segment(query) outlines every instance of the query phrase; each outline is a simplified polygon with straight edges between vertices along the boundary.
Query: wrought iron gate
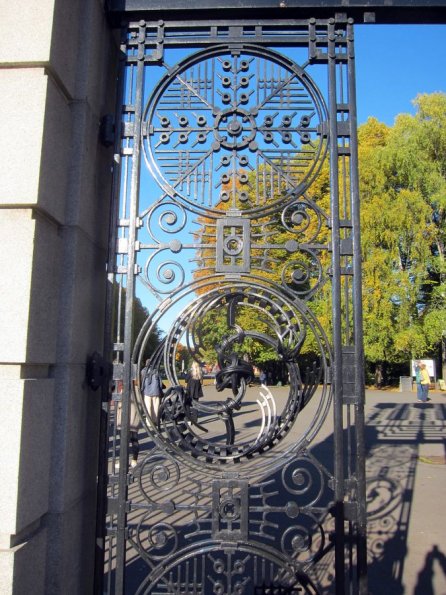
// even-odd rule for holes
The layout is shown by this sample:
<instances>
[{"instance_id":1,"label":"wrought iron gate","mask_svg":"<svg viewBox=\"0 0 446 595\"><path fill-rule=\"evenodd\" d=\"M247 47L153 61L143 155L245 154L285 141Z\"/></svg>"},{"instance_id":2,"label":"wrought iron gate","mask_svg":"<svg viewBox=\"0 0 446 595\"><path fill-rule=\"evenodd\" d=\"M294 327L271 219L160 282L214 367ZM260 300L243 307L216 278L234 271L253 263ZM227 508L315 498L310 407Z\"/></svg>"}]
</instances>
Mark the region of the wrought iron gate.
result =
<instances>
[{"instance_id":1,"label":"wrought iron gate","mask_svg":"<svg viewBox=\"0 0 446 595\"><path fill-rule=\"evenodd\" d=\"M353 24L345 16L328 19L186 22L131 22L122 30L122 90L116 127L118 142L115 157L115 205L109 282L113 370L107 442L107 507L105 523L105 593L205 594L366 592L366 569L363 428L363 392L359 228ZM152 413L153 402L140 388L147 379L146 359L151 380L159 373L165 389L157 417ZM184 373L193 361L204 372L203 395L196 399L186 389ZM130 422L136 406L140 421L138 463L129 466L130 442L135 445ZM150 311L142 322L138 319L138 298Z\"/></svg>"}]
</instances>

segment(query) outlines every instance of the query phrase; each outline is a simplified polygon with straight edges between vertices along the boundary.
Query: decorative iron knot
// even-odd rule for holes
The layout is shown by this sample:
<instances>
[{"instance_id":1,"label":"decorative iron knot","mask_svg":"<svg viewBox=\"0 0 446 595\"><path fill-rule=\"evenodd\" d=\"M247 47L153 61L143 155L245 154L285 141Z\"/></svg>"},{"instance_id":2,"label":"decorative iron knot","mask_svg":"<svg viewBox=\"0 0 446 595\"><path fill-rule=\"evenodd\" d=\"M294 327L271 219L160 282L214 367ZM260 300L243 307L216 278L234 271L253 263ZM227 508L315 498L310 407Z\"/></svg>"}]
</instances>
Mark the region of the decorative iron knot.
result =
<instances>
[{"instance_id":1,"label":"decorative iron knot","mask_svg":"<svg viewBox=\"0 0 446 595\"><path fill-rule=\"evenodd\" d=\"M192 399L182 385L176 385L168 388L164 395L161 405L158 420L158 428L160 428L161 420L163 419L177 423L183 421L193 422L199 428L206 432L209 431L197 423L197 411L193 404L193 400Z\"/></svg>"},{"instance_id":2,"label":"decorative iron knot","mask_svg":"<svg viewBox=\"0 0 446 595\"><path fill-rule=\"evenodd\" d=\"M223 357L219 357L219 363L221 370L216 375L216 389L220 392L226 388L230 387L235 395L240 387L243 379L247 385L254 380L254 373L253 366L248 362L240 358L237 353L233 353L227 358ZM225 366L225 364L229 358L229 362Z\"/></svg>"},{"instance_id":3,"label":"decorative iron knot","mask_svg":"<svg viewBox=\"0 0 446 595\"><path fill-rule=\"evenodd\" d=\"M183 387L180 385L176 385L168 388L164 395L162 402L162 413L170 419L176 421L184 419L186 415L186 408L190 403L186 403L187 397Z\"/></svg>"}]
</instances>

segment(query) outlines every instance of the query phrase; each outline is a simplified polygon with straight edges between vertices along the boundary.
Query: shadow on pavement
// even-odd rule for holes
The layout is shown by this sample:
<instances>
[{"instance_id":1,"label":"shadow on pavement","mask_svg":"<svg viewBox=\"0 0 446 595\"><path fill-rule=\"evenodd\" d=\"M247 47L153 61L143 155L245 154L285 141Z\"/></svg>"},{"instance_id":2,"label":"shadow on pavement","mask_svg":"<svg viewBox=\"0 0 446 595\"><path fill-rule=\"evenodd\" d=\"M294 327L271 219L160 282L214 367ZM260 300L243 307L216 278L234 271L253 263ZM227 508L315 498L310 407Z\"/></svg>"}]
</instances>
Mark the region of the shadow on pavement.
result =
<instances>
[{"instance_id":1,"label":"shadow on pavement","mask_svg":"<svg viewBox=\"0 0 446 595\"><path fill-rule=\"evenodd\" d=\"M414 591L414 595L436 595L433 585L434 575L434 566L437 561L443 574L444 582L446 586L446 557L439 549L437 545L434 545L431 551L426 555L425 564L423 568L418 575L417 583Z\"/></svg>"},{"instance_id":2,"label":"shadow on pavement","mask_svg":"<svg viewBox=\"0 0 446 595\"><path fill-rule=\"evenodd\" d=\"M389 593L396 595L405 593L404 568L408 550L408 535L411 516L420 445L428 443L445 443L446 404L380 403L376 404L369 412L366 422L368 538L368 561L369 595L379 595ZM333 495L328 476L332 474L333 462L333 434L311 448L310 466L315 461L321 475L321 485L313 488L306 494L310 502L317 494L318 502L326 514L318 521L303 528L316 536L312 553L315 557L314 571L310 575L318 590L303 591L325 595L334 594L334 554L330 536L332 529L332 517L328 512ZM414 595L434 595L434 569L439 567L446 579L446 557L436 545L426 555L424 566L418 575ZM126 593L136 593L147 578L148 567L142 558L136 555L134 549L130 548L127 564L127 584ZM291 498L283 487L285 483L280 470L264 480L274 486L277 493L268 500L268 505L279 508ZM287 520L284 515L277 514L269 519L273 523L271 533L277 547L281 536L287 531ZM188 536L191 532L190 518L179 518L178 536L181 543L176 543L179 549L188 544ZM195 593L204 593L197 584ZM298 505L304 507L306 503L304 498Z\"/></svg>"},{"instance_id":3,"label":"shadow on pavement","mask_svg":"<svg viewBox=\"0 0 446 595\"><path fill-rule=\"evenodd\" d=\"M379 403L371 411L366 422L367 468L368 551L369 594L380 595L384 592L394 595L406 593L403 581L404 567L408 549L408 536L420 446L427 443L443 443L446 414L446 406L442 404L429 404L425 405L411 404ZM417 595L433 593L433 577L432 568L433 558L437 557L441 561L444 572L444 556L438 550L427 555L425 569L420 574L416 591Z\"/></svg>"}]
</instances>

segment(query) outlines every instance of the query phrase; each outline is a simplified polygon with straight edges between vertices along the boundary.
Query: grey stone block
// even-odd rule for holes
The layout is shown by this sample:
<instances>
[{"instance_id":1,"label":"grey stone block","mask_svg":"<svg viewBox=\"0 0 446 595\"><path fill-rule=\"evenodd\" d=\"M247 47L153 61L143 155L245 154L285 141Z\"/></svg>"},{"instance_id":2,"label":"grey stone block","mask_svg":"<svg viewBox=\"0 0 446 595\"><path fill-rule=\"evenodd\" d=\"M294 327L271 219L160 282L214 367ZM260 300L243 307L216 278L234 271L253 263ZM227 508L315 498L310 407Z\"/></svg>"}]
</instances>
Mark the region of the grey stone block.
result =
<instances>
[{"instance_id":1,"label":"grey stone block","mask_svg":"<svg viewBox=\"0 0 446 595\"><path fill-rule=\"evenodd\" d=\"M0 116L2 123L2 137L10 141L0 143L0 167L2 183L0 191L0 200L2 204L13 205L24 205L37 204L38 200L42 144L48 79L43 68L23 68L21 69L0 69L0 86L2 90L2 101L0 107Z\"/></svg>"},{"instance_id":2,"label":"grey stone block","mask_svg":"<svg viewBox=\"0 0 446 595\"><path fill-rule=\"evenodd\" d=\"M1 2L0 34L0 63L44 63L49 61L51 47L54 0L42 2L21 3L20 8L20 18L18 18L17 4L13 2ZM26 30L26 36L23 35Z\"/></svg>"},{"instance_id":3,"label":"grey stone block","mask_svg":"<svg viewBox=\"0 0 446 595\"><path fill-rule=\"evenodd\" d=\"M85 383L85 365L60 365L55 367L55 388L57 397L54 401L52 437L51 463L50 508L53 513L64 513L89 494L95 496L98 456L99 423L101 404L100 391L92 392Z\"/></svg>"},{"instance_id":4,"label":"grey stone block","mask_svg":"<svg viewBox=\"0 0 446 595\"><path fill-rule=\"evenodd\" d=\"M8 401L8 406L4 407L2 418L2 431L0 435L0 485L8 487L0 501L0 533L14 535L21 533L23 529L41 519L48 511L48 500L50 477L50 458L54 388L54 379L19 380L5 377L2 381L2 390Z\"/></svg>"},{"instance_id":5,"label":"grey stone block","mask_svg":"<svg viewBox=\"0 0 446 595\"><path fill-rule=\"evenodd\" d=\"M0 233L3 248L0 257L0 275L8 281L0 286L0 323L2 330L2 341L0 345L0 361L7 363L19 363L27 361L31 363L52 363L56 355L56 344L57 314L59 294L59 259L61 240L57 226L46 219L39 216L33 219L31 210L21 209L4 209L0 221Z\"/></svg>"},{"instance_id":6,"label":"grey stone block","mask_svg":"<svg viewBox=\"0 0 446 595\"><path fill-rule=\"evenodd\" d=\"M61 290L58 314L58 360L62 362L70 362L84 365L88 354L94 351L102 352L104 326L103 326L105 305L106 263L106 253L97 246L83 231L76 227L65 227L62 232L63 251L62 258L63 282Z\"/></svg>"},{"instance_id":7,"label":"grey stone block","mask_svg":"<svg viewBox=\"0 0 446 595\"><path fill-rule=\"evenodd\" d=\"M45 527L39 527L24 541L14 547L0 551L0 595L23 595L32 593L36 595L46 594L45 587L46 561L47 531Z\"/></svg>"},{"instance_id":8,"label":"grey stone block","mask_svg":"<svg viewBox=\"0 0 446 595\"><path fill-rule=\"evenodd\" d=\"M43 592L47 595L60 595L61 593L69 595L87 595L93 593L93 583L95 552L95 516L96 512L95 501L95 492L85 493L83 498L74 503L72 507L59 514L51 512L47 518L48 540L48 547L46 555L47 567L45 588Z\"/></svg>"}]
</instances>

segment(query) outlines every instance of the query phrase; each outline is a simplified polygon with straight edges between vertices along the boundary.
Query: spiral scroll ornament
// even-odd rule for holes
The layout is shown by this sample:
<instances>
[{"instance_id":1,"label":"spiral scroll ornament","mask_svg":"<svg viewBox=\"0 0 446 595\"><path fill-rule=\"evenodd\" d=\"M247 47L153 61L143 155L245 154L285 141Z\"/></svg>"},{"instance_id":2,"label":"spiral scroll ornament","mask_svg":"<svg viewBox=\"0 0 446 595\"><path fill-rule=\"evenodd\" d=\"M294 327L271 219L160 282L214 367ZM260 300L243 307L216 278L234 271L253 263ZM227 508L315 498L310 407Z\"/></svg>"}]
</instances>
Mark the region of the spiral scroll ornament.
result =
<instances>
[{"instance_id":1,"label":"spiral scroll ornament","mask_svg":"<svg viewBox=\"0 0 446 595\"><path fill-rule=\"evenodd\" d=\"M180 478L180 470L177 462L163 454L158 454L147 458L143 461L141 469L140 478L144 476L144 483L141 482L141 490L148 502L153 503L161 501L173 490L177 488Z\"/></svg>"}]
</instances>

